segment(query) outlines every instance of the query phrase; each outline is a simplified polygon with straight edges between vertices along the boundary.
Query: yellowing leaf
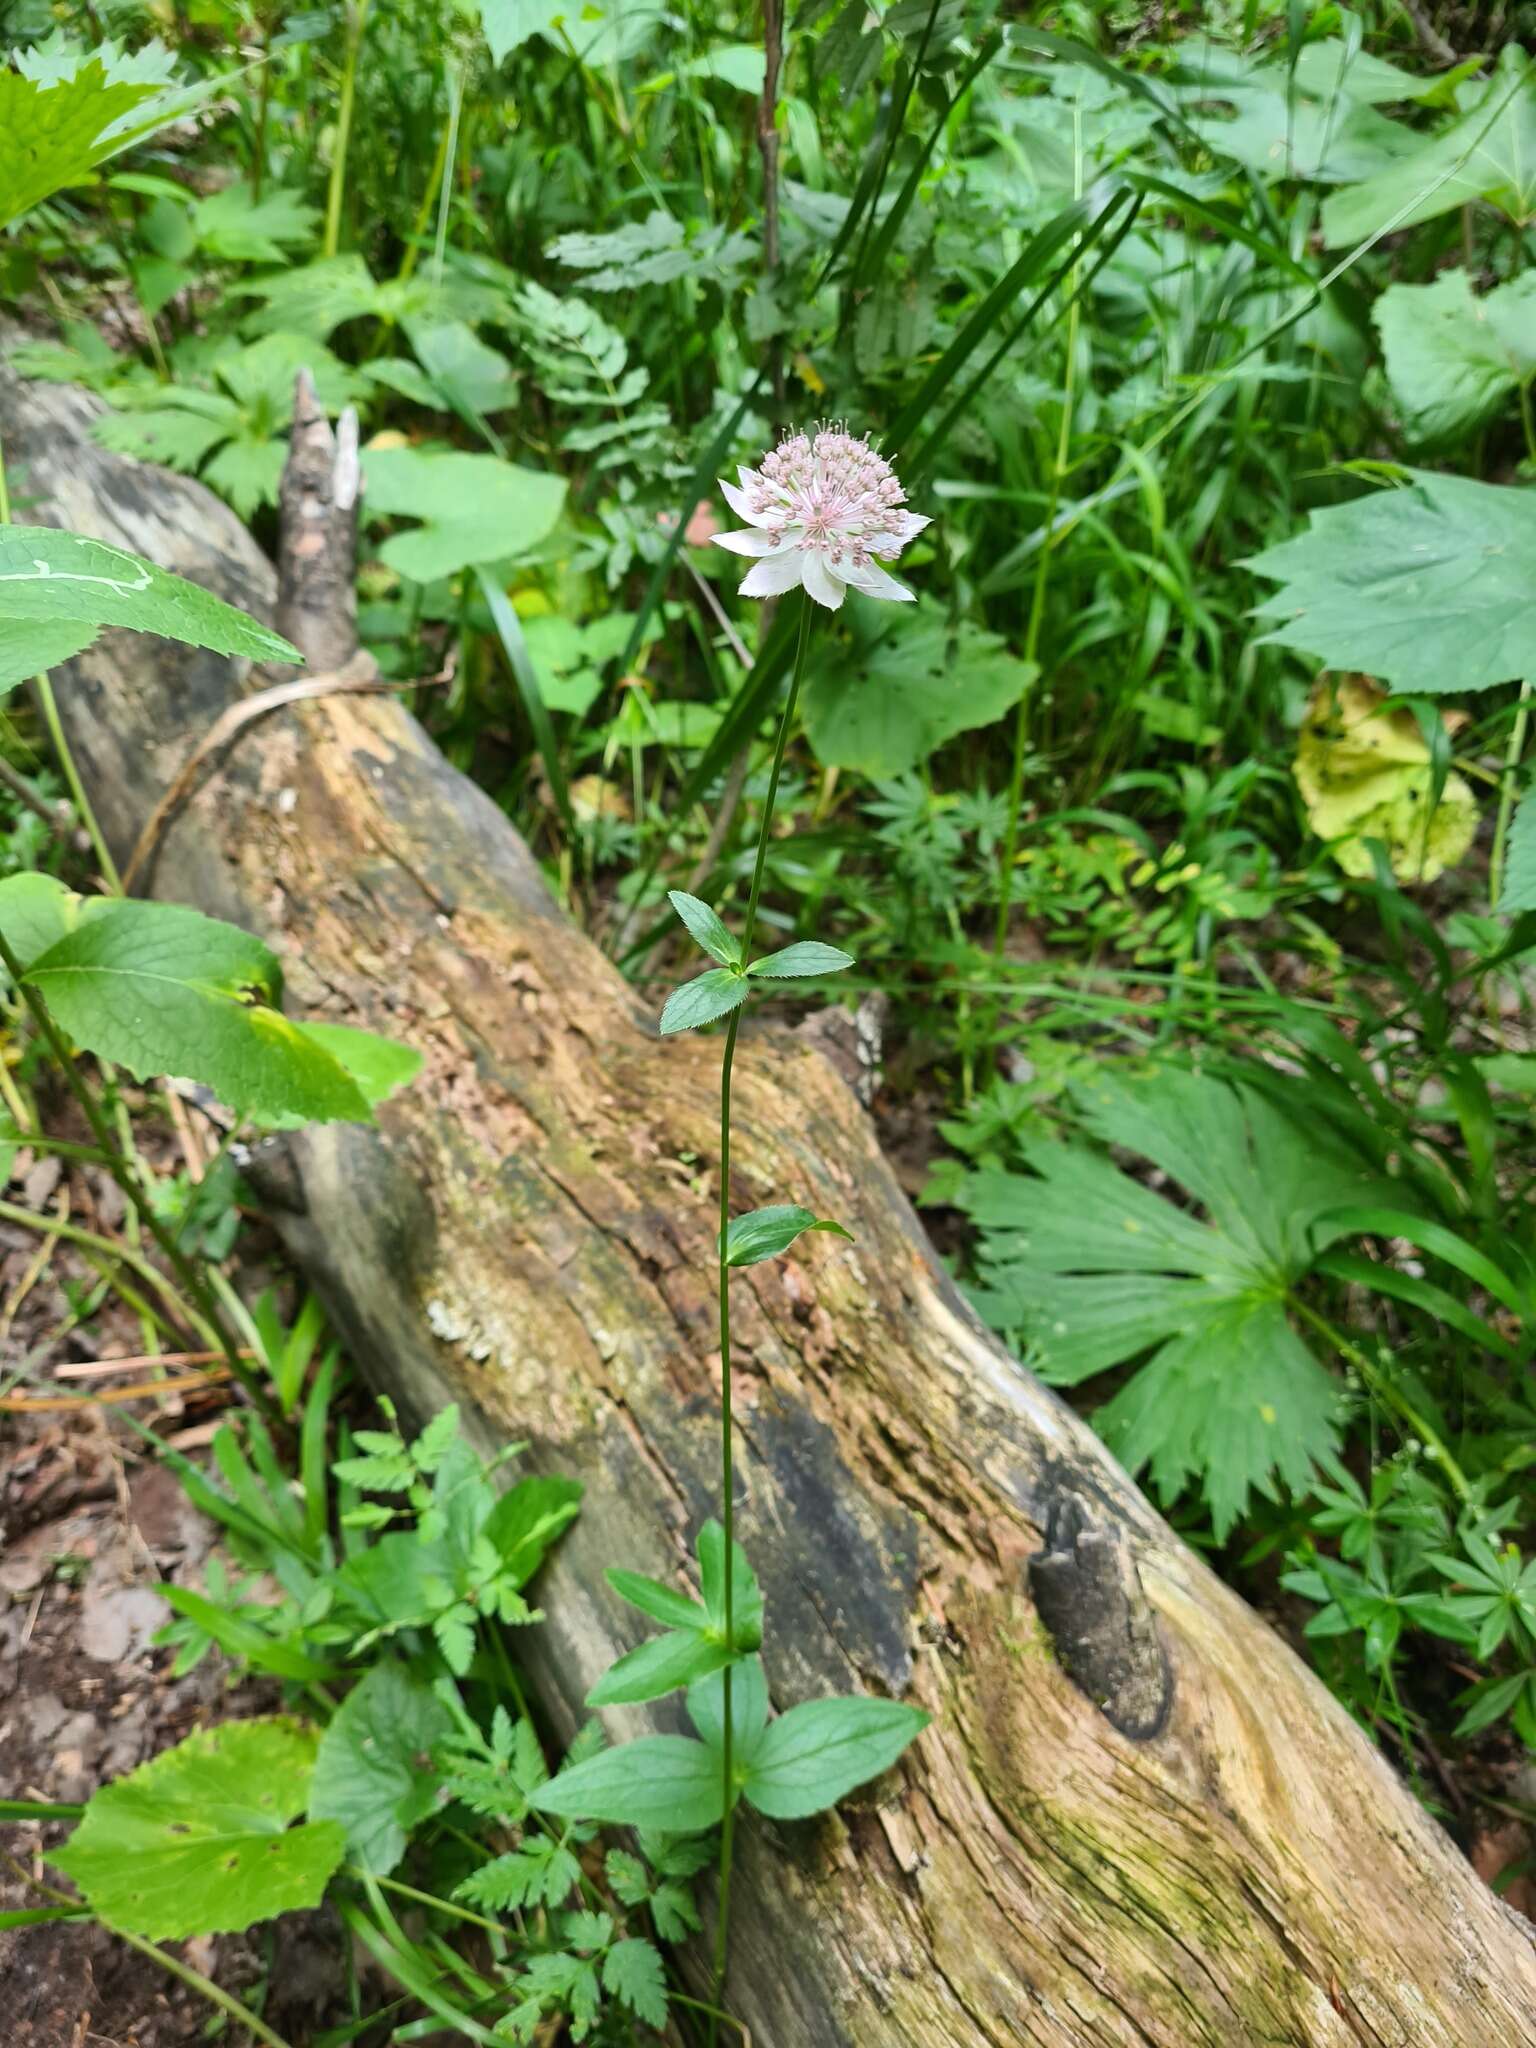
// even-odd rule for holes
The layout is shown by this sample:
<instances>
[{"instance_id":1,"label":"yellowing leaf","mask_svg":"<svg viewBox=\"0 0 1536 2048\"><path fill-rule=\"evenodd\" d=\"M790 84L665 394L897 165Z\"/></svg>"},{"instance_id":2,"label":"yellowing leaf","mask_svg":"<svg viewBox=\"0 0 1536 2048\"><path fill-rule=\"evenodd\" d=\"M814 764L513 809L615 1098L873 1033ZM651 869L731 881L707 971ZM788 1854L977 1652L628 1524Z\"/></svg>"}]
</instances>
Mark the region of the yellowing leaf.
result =
<instances>
[{"instance_id":1,"label":"yellowing leaf","mask_svg":"<svg viewBox=\"0 0 1536 2048\"><path fill-rule=\"evenodd\" d=\"M1465 855L1475 834L1479 810L1466 779L1452 771L1434 802L1432 756L1415 717L1407 708L1385 709L1386 696L1363 676L1319 681L1310 700L1293 770L1312 827L1346 874L1368 880L1376 870L1368 839L1384 841L1394 875L1402 882L1432 881Z\"/></svg>"}]
</instances>

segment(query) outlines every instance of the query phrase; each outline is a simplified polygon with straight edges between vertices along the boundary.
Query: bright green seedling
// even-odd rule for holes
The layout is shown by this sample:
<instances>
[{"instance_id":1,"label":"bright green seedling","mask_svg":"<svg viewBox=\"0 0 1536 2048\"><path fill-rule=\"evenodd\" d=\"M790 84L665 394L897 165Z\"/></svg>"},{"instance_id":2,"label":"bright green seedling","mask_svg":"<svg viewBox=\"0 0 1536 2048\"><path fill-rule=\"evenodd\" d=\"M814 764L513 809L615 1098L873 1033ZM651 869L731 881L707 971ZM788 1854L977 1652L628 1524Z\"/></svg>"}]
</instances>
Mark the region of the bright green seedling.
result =
<instances>
[{"instance_id":1,"label":"bright green seedling","mask_svg":"<svg viewBox=\"0 0 1536 2048\"><path fill-rule=\"evenodd\" d=\"M700 1531L697 1544L702 1602L658 1581L619 1568L607 1572L609 1583L625 1602L667 1627L668 1632L619 1658L588 1695L587 1704L596 1707L655 1700L758 1649L763 1637L763 1598L742 1546L733 1544L732 1617L727 1631L724 1572L725 1542L722 1524L711 1519Z\"/></svg>"},{"instance_id":2,"label":"bright green seedling","mask_svg":"<svg viewBox=\"0 0 1536 2048\"><path fill-rule=\"evenodd\" d=\"M760 1659L754 1656L735 1666L732 1702L732 1806L741 1798L771 1819L802 1819L828 1809L891 1766L931 1718L920 1709L876 1697L844 1697L807 1702L770 1721L766 1683ZM717 1824L724 1816L725 1674L719 1671L693 1683L686 1702L699 1739L674 1736L644 1737L568 1768L536 1791L529 1803L540 1811L640 1828L664 1826L689 1833Z\"/></svg>"},{"instance_id":3,"label":"bright green seedling","mask_svg":"<svg viewBox=\"0 0 1536 2048\"><path fill-rule=\"evenodd\" d=\"M734 1268L747 1266L779 1256L802 1234L808 1231L831 1233L853 1242L853 1234L835 1220L816 1217L812 1211L798 1205L783 1204L765 1207L733 1219L726 1234L724 1252L726 1266Z\"/></svg>"},{"instance_id":4,"label":"bright green seedling","mask_svg":"<svg viewBox=\"0 0 1536 2048\"><path fill-rule=\"evenodd\" d=\"M317 1906L345 1850L344 1828L332 1819L292 1824L305 1809L318 1748L317 1732L288 1718L238 1721L200 1732L93 1795L78 1829L49 1859L76 1883L96 1915L119 1931L163 1941L244 1929L286 1911Z\"/></svg>"},{"instance_id":5,"label":"bright green seedling","mask_svg":"<svg viewBox=\"0 0 1536 2048\"><path fill-rule=\"evenodd\" d=\"M747 964L742 946L708 905L683 891L670 891L668 897L695 941L718 965L675 990L664 1007L659 1028L665 1035L699 1027L733 1012L748 999L753 978L774 979L826 975L854 965L853 957L836 948L814 941L795 944Z\"/></svg>"}]
</instances>

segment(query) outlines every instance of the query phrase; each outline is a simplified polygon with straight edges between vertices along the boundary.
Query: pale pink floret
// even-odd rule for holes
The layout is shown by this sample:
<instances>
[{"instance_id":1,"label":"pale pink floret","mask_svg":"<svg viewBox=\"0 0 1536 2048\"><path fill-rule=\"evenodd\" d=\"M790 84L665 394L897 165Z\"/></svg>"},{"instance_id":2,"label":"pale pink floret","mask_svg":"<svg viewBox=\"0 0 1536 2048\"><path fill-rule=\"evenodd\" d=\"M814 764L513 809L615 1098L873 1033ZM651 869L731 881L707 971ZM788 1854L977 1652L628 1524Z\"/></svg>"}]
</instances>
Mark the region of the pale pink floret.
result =
<instances>
[{"instance_id":1,"label":"pale pink floret","mask_svg":"<svg viewBox=\"0 0 1536 2048\"><path fill-rule=\"evenodd\" d=\"M810 597L830 609L840 608L848 586L881 600L912 601L914 594L886 572L875 558L893 559L931 521L905 509L905 494L890 465L863 440L829 425L811 435L792 434L763 458L759 469L739 468L739 485L721 480L721 489L732 510L749 524L743 529L714 536L714 544L755 560L739 587L743 596L768 597L802 585Z\"/></svg>"}]
</instances>

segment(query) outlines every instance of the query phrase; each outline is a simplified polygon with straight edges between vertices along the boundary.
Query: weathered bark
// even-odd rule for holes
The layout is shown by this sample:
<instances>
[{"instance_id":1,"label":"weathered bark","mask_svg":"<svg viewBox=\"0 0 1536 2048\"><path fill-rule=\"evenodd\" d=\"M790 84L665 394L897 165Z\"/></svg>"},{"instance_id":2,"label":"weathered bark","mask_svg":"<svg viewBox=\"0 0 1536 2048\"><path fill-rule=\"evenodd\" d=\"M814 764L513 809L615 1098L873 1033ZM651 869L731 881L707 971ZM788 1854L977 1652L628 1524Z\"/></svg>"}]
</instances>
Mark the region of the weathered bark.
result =
<instances>
[{"instance_id":1,"label":"weathered bark","mask_svg":"<svg viewBox=\"0 0 1536 2048\"><path fill-rule=\"evenodd\" d=\"M887 1780L816 1825L743 1824L732 1999L764 2048L1499 2048L1536 2041L1536 1958L1529 1938L1289 1649L1172 1535L1083 1425L978 1327L937 1264L850 1094L815 1050L768 1028L746 1036L739 1062L737 1207L792 1197L848 1223L856 1243L817 1238L739 1277L740 1528L769 1594L767 1665L777 1702L865 1687L922 1702L935 1723ZM718 1045L658 1040L635 993L555 909L529 856L489 799L456 774L394 701L345 695L280 712L252 727L166 833L155 890L249 923L283 954L296 1007L407 1038L427 1059L419 1084L383 1110L380 1130L325 1128L293 1143L280 1226L362 1365L420 1415L458 1399L483 1442L530 1437L533 1462L583 1479L587 1504L540 1585L549 1620L520 1644L551 1722L568 1731L594 1678L644 1631L603 1585L607 1563L681 1576L714 1487L717 1356L710 1269ZM0 393L0 429L40 516L121 541L269 616L275 579L234 520L194 485L109 457L81 438L91 403L67 392ZM125 851L189 748L241 684L224 662L113 634L61 680L66 720L113 847Z\"/></svg>"}]
</instances>

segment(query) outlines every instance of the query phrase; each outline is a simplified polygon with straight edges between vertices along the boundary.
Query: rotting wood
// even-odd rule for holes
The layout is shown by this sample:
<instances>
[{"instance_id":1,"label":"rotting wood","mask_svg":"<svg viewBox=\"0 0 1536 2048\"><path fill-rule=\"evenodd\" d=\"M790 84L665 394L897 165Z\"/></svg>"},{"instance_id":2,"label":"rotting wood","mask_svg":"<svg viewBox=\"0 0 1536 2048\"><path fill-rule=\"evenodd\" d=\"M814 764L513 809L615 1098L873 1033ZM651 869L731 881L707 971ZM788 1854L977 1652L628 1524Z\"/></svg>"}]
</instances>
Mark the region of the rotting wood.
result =
<instances>
[{"instance_id":1,"label":"rotting wood","mask_svg":"<svg viewBox=\"0 0 1536 2048\"><path fill-rule=\"evenodd\" d=\"M737 1206L790 1197L847 1222L857 1242L817 1241L743 1275L740 1291L741 1530L768 1592L767 1666L778 1703L864 1686L924 1703L936 1722L892 1775L822 1824L743 1827L732 1997L761 2048L1510 2048L1536 2043L1536 1957L1528 1928L1498 1901L1292 1652L1169 1531L1090 1433L977 1325L938 1265L852 1097L818 1053L788 1031L761 1029L739 1060ZM295 706L252 728L165 834L156 891L247 922L283 954L295 1009L400 1035L425 1053L424 1077L368 1130L330 1127L286 1144L289 1205L277 1220L360 1364L419 1415L458 1399L481 1443L530 1438L529 1463L583 1479L587 1504L539 1584L549 1620L520 1644L538 1700L561 1735L582 1720L585 1689L642 1631L603 1585L610 1562L680 1578L715 1479L715 1345L710 1258L717 1045L657 1040L646 1001L558 913L529 854L487 797L451 770L397 701L348 695ZM0 430L38 516L122 543L270 618L275 577L233 518L193 483L107 455L86 438L93 401L62 389L0 390ZM64 716L112 846L126 852L193 741L243 687L225 661L113 633L60 678ZM1123 1733L1055 1653L1030 1594L1029 1560L1048 1548L1080 1563L1093 1530L1124 1547L1127 1631L1162 1651L1171 1693L1155 1733ZM648 1725L631 1709L610 1718L616 1734Z\"/></svg>"}]
</instances>

